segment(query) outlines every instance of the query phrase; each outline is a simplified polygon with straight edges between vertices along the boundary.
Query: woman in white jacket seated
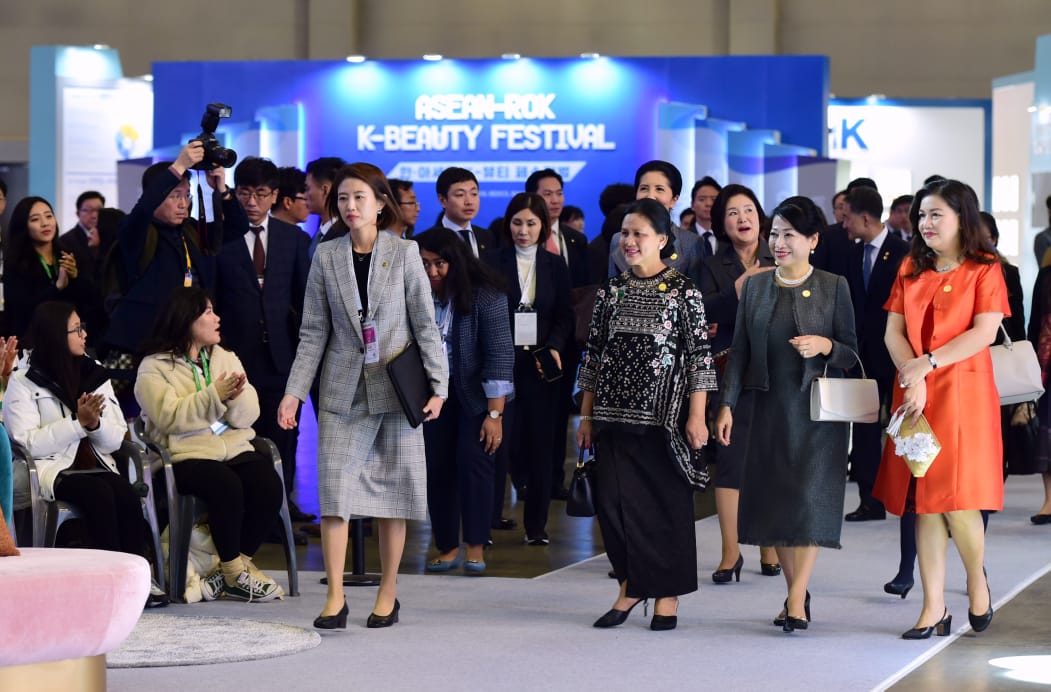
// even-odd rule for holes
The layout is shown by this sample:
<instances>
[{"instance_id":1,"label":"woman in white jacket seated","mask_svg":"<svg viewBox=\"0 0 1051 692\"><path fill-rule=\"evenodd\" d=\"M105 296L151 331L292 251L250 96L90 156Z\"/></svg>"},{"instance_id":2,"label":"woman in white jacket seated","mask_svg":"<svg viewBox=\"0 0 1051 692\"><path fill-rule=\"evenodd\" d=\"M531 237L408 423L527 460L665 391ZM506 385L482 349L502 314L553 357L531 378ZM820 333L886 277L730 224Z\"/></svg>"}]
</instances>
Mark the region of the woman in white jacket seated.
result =
<instances>
[{"instance_id":1,"label":"woman in white jacket seated","mask_svg":"<svg viewBox=\"0 0 1051 692\"><path fill-rule=\"evenodd\" d=\"M268 576L254 567L250 560L274 526L283 498L282 484L270 458L254 451L251 441L255 434L251 427L259 415L258 397L236 355L220 346L220 319L206 293L199 288L177 287L158 317L138 369L134 392L145 419L147 436L170 451L178 492L201 498L207 505L211 533L221 565L202 580L202 594L207 601L223 595L239 600L263 602L281 597L284 591Z\"/></svg>"},{"instance_id":2,"label":"woman in white jacket seated","mask_svg":"<svg viewBox=\"0 0 1051 692\"><path fill-rule=\"evenodd\" d=\"M87 330L71 303L49 301L37 305L27 335L28 367L13 372L3 399L4 420L11 437L24 446L37 467L41 495L48 501L61 500L77 506L94 548L132 553L147 557L147 531L140 499L125 475L121 475L111 454L121 447L127 428L105 369L85 353ZM166 605L169 599L154 586L146 606Z\"/></svg>"}]
</instances>

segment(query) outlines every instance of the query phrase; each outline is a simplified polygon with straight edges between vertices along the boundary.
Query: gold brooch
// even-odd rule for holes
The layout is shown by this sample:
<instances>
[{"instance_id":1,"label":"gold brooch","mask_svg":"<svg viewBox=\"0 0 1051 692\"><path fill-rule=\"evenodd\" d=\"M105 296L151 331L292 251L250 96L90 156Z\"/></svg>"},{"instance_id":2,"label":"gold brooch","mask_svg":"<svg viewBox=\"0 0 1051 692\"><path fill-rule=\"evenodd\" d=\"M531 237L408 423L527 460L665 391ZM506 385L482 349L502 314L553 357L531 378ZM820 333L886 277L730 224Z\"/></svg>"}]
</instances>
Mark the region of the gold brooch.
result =
<instances>
[{"instance_id":1,"label":"gold brooch","mask_svg":"<svg viewBox=\"0 0 1051 692\"><path fill-rule=\"evenodd\" d=\"M678 259L678 255L677 253L673 253L670 258L673 261Z\"/></svg>"},{"instance_id":2,"label":"gold brooch","mask_svg":"<svg viewBox=\"0 0 1051 692\"><path fill-rule=\"evenodd\" d=\"M946 285L942 288L943 292L948 293L952 291L952 286L950 285Z\"/></svg>"},{"instance_id":3,"label":"gold brooch","mask_svg":"<svg viewBox=\"0 0 1051 692\"><path fill-rule=\"evenodd\" d=\"M389 264L387 261L383 261L385 262L382 262L382 267L386 268L387 266L388 268Z\"/></svg>"},{"instance_id":4,"label":"gold brooch","mask_svg":"<svg viewBox=\"0 0 1051 692\"><path fill-rule=\"evenodd\" d=\"M667 285L663 282L658 285L658 287L659 291L663 292L667 290Z\"/></svg>"},{"instance_id":5,"label":"gold brooch","mask_svg":"<svg viewBox=\"0 0 1051 692\"><path fill-rule=\"evenodd\" d=\"M808 289L806 289L801 292L801 295L805 298L809 298L811 295L811 291Z\"/></svg>"}]
</instances>

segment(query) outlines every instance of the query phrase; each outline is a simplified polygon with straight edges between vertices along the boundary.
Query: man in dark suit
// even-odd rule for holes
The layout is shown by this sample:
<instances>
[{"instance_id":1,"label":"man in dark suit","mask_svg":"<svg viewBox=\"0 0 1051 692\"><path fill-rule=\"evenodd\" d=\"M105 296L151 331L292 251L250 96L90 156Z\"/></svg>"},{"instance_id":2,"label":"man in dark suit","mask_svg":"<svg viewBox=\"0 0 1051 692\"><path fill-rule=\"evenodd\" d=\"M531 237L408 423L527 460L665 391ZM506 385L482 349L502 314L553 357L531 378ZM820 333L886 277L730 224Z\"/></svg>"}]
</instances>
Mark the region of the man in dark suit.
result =
<instances>
[{"instance_id":1,"label":"man in dark suit","mask_svg":"<svg viewBox=\"0 0 1051 692\"><path fill-rule=\"evenodd\" d=\"M436 182L437 198L443 209L439 223L423 232L442 227L455 231L470 248L473 255L480 258L496 247L489 229L471 224L477 215L480 207L479 184L474 174L465 168L451 167L442 171Z\"/></svg>"},{"instance_id":2,"label":"man in dark suit","mask_svg":"<svg viewBox=\"0 0 1051 692\"><path fill-rule=\"evenodd\" d=\"M105 199L99 191L89 190L80 194L76 201L78 224L62 235L62 240L76 257L79 271L98 285L102 262L115 240L115 229L101 229L99 225L99 216L105 205Z\"/></svg>"},{"instance_id":3,"label":"man in dark suit","mask_svg":"<svg viewBox=\"0 0 1051 692\"><path fill-rule=\"evenodd\" d=\"M281 453L286 491L290 496L294 488L298 427L285 430L277 425L277 411L297 349L299 326L310 263L309 253L310 237L298 227L268 216L276 198L279 179L278 167L267 159L248 157L237 166L234 175L236 196L249 220L249 232L226 237L218 261L218 278L216 288L216 311L222 317L223 336L227 344L241 359L248 379L257 390L260 406L260 416L253 427L258 435L272 439ZM288 497L293 521L309 521L316 517L303 514Z\"/></svg>"},{"instance_id":4,"label":"man in dark suit","mask_svg":"<svg viewBox=\"0 0 1051 692\"><path fill-rule=\"evenodd\" d=\"M309 253L312 258L318 244L329 237L329 232L339 219L331 214L329 199L333 182L339 169L345 165L345 161L337 157L322 157L308 163L306 170L305 191L309 213L319 215L319 225L310 243Z\"/></svg>"},{"instance_id":5,"label":"man in dark suit","mask_svg":"<svg viewBox=\"0 0 1051 692\"><path fill-rule=\"evenodd\" d=\"M577 289L590 284L586 236L581 232L560 224L560 218L564 204L563 178L554 170L549 168L533 172L526 180L524 191L541 195L547 204L551 233L545 245L549 252L561 257L569 269L572 289ZM563 354L563 367L566 374L560 382L561 391L557 399L555 414L555 425L552 462L552 498L562 500L568 497L565 481L566 438L573 392L576 380L576 372L582 355L571 338Z\"/></svg>"},{"instance_id":6,"label":"man in dark suit","mask_svg":"<svg viewBox=\"0 0 1051 692\"><path fill-rule=\"evenodd\" d=\"M811 258L811 264L816 267L843 276L847 276L849 269L848 263L851 249L856 240L846 228L844 223L837 222L829 226L825 231L821 232L819 242ZM873 190L877 190L876 182L869 178L856 178L849 183L845 191L848 197L853 190L860 187L867 187ZM845 202L842 211L845 217L848 210L848 206ZM836 200L840 197L841 193L837 193ZM880 213L876 218L882 218Z\"/></svg>"},{"instance_id":7,"label":"man in dark suit","mask_svg":"<svg viewBox=\"0 0 1051 692\"><path fill-rule=\"evenodd\" d=\"M890 294L901 261L909 253L909 246L881 222L883 203L881 196L875 189L863 186L854 188L848 195L843 226L857 242L849 248L846 277L851 290L860 358L867 376L877 381L881 407L890 406L896 370L884 342L887 314L883 307ZM881 422L867 424L853 423L851 462L852 477L858 483L860 502L858 509L846 515L846 521L861 521L885 519L886 514L882 503L871 495L883 450Z\"/></svg>"}]
</instances>

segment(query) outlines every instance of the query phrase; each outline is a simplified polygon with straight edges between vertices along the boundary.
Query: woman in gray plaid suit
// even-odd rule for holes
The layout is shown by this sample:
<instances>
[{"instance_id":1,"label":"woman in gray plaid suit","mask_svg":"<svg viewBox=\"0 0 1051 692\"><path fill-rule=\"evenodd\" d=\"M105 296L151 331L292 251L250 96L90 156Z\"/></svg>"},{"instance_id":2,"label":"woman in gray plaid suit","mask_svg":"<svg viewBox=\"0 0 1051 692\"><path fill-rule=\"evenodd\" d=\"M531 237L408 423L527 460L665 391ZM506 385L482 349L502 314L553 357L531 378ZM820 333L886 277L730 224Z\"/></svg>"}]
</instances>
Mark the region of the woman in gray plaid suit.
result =
<instances>
[{"instance_id":1,"label":"woman in gray plaid suit","mask_svg":"<svg viewBox=\"0 0 1051 692\"><path fill-rule=\"evenodd\" d=\"M345 628L348 610L341 586L348 539L347 522L352 516L378 518L382 579L367 627L387 627L397 622L400 605L396 598L396 579L405 543L406 519L426 519L426 463L422 430L411 428L401 408L385 366L413 340L417 341L433 394L424 410L428 421L437 418L447 394L448 370L436 324L430 286L416 244L379 231L398 220L397 206L383 172L370 164L356 163L339 170L328 203L332 216L340 218L351 231L347 235L318 246L309 275L298 351L278 413L279 425L293 427L298 407L306 398L319 365L322 369L319 410L318 485L322 524L322 546L328 580L327 604L314 624L321 629Z\"/></svg>"}]
</instances>

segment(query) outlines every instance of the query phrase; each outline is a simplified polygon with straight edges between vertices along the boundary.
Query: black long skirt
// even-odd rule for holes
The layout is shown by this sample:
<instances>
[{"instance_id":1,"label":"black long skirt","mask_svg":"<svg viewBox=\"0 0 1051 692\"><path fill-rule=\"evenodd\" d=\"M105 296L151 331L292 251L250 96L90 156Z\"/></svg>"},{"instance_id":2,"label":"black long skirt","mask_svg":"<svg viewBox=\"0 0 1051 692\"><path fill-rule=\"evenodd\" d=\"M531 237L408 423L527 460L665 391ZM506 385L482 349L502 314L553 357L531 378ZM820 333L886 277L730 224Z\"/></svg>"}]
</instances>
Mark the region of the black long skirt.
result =
<instances>
[{"instance_id":1,"label":"black long skirt","mask_svg":"<svg viewBox=\"0 0 1051 692\"><path fill-rule=\"evenodd\" d=\"M597 515L606 550L618 582L627 582L626 596L633 598L658 598L682 595L697 590L697 560L693 496L693 490L672 458L662 430L655 428L640 434L612 428L599 429L594 445L596 462L594 491Z\"/></svg>"}]
</instances>

